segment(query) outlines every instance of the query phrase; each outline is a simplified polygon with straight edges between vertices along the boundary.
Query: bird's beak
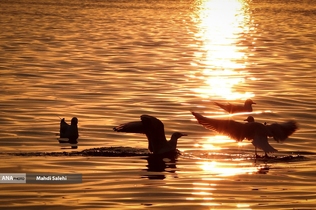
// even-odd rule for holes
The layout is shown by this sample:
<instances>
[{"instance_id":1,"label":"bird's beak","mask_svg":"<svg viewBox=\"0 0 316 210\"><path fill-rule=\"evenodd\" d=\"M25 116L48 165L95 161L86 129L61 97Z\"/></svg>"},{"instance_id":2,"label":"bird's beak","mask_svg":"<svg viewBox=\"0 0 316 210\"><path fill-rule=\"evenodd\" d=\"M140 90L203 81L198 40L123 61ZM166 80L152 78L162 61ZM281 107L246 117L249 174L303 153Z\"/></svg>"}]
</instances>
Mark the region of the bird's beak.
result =
<instances>
[{"instance_id":1,"label":"bird's beak","mask_svg":"<svg viewBox=\"0 0 316 210\"><path fill-rule=\"evenodd\" d=\"M181 133L183 137L184 136L188 136L189 135L185 133Z\"/></svg>"},{"instance_id":2,"label":"bird's beak","mask_svg":"<svg viewBox=\"0 0 316 210\"><path fill-rule=\"evenodd\" d=\"M252 102L252 104L257 104L254 102Z\"/></svg>"},{"instance_id":3,"label":"bird's beak","mask_svg":"<svg viewBox=\"0 0 316 210\"><path fill-rule=\"evenodd\" d=\"M249 117L248 117L243 121L248 121L249 123L248 119L249 121Z\"/></svg>"}]
</instances>

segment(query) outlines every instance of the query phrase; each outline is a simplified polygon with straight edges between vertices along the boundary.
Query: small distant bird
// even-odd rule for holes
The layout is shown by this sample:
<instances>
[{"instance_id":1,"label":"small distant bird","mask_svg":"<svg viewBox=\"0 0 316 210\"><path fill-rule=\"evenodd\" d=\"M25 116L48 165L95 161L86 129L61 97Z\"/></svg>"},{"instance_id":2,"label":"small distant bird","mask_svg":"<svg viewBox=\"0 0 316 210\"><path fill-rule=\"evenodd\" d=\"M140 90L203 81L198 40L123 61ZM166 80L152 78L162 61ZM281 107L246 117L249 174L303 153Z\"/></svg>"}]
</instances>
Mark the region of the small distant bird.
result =
<instances>
[{"instance_id":1,"label":"small distant bird","mask_svg":"<svg viewBox=\"0 0 316 210\"><path fill-rule=\"evenodd\" d=\"M164 125L160 120L155 117L147 115L141 115L140 117L141 121L135 121L119 125L113 128L114 131L120 132L135 133L139 133L146 134L148 141L148 150L154 154L161 154L171 152L176 152L177 142L178 139L183 136L187 136L187 134L178 132L173 133L171 137L170 141L167 141L165 136Z\"/></svg>"},{"instance_id":2,"label":"small distant bird","mask_svg":"<svg viewBox=\"0 0 316 210\"><path fill-rule=\"evenodd\" d=\"M255 122L254 117L253 116L249 116L243 121L247 121L248 123ZM266 124L266 123L265 122L265 124Z\"/></svg>"},{"instance_id":3,"label":"small distant bird","mask_svg":"<svg viewBox=\"0 0 316 210\"><path fill-rule=\"evenodd\" d=\"M251 112L253 111L252 106L252 104L257 104L250 99L247 99L244 104L245 105L237 105L229 103L225 104L220 103L216 102L213 103L223 109L229 113L234 113L247 112Z\"/></svg>"},{"instance_id":4,"label":"small distant bird","mask_svg":"<svg viewBox=\"0 0 316 210\"><path fill-rule=\"evenodd\" d=\"M78 143L77 140L79 136L78 127L78 119L75 117L73 117L70 125L66 122L65 123L65 118L61 119L60 124L60 138L67 138L70 140L65 142L61 141L59 142L64 143L76 144Z\"/></svg>"},{"instance_id":5,"label":"small distant bird","mask_svg":"<svg viewBox=\"0 0 316 210\"><path fill-rule=\"evenodd\" d=\"M255 148L255 154L257 157L257 147L265 152L265 156L267 156L267 153L278 152L268 143L268 137L272 137L278 142L283 142L298 129L298 124L294 121L288 121L280 124L274 123L270 125L266 125L256 122L252 116L250 116L244 121L248 121L245 124L231 120L214 119L205 117L200 114L195 112L191 112L197 120L199 124L203 125L206 128L228 136L237 141L242 141L243 139L252 140L252 143Z\"/></svg>"}]
</instances>

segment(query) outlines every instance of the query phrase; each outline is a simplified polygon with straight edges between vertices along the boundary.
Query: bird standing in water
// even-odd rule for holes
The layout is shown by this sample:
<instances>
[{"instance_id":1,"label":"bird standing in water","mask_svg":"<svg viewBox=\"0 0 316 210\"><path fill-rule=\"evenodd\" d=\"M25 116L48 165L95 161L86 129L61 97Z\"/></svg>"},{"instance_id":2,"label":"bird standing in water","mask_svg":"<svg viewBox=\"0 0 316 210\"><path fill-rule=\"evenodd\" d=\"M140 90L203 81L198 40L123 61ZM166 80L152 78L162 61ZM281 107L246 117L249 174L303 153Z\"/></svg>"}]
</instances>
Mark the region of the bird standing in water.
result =
<instances>
[{"instance_id":1,"label":"bird standing in water","mask_svg":"<svg viewBox=\"0 0 316 210\"><path fill-rule=\"evenodd\" d=\"M266 125L256 122L252 116L250 116L244 121L248 121L245 124L231 120L214 119L205 117L200 114L195 112L191 112L197 120L199 124L203 125L206 128L228 136L233 139L240 142L244 139L251 140L253 145L255 148L255 154L257 158L257 147L265 152L265 156L267 156L267 153L278 152L268 143L268 137L273 137L277 142L284 141L298 129L298 124L294 121L288 121L280 124L274 123L270 125Z\"/></svg>"},{"instance_id":2,"label":"bird standing in water","mask_svg":"<svg viewBox=\"0 0 316 210\"><path fill-rule=\"evenodd\" d=\"M178 139L183 136L187 136L187 134L176 132L172 134L171 139L167 141L165 136L164 125L160 120L155 117L148 115L141 115L141 121L135 121L119 125L113 128L113 130L118 132L137 133L141 133L146 135L148 140L148 150L154 154L162 154L172 152L176 152L177 142Z\"/></svg>"},{"instance_id":3,"label":"bird standing in water","mask_svg":"<svg viewBox=\"0 0 316 210\"><path fill-rule=\"evenodd\" d=\"M60 143L65 143L76 144L78 143L77 140L79 136L78 127L78 119L75 117L73 117L70 125L66 122L65 123L65 118L61 119L60 124L60 138L68 138L68 141L65 141L59 140ZM72 148L76 147L76 148L78 147L74 146Z\"/></svg>"},{"instance_id":4,"label":"bird standing in water","mask_svg":"<svg viewBox=\"0 0 316 210\"><path fill-rule=\"evenodd\" d=\"M233 114L234 113L247 112L251 112L253 111L252 106L252 104L257 104L250 99L247 99L244 103L244 105L238 105L229 103L225 104L220 103L216 102L214 102L214 104L223 109L229 113Z\"/></svg>"}]
</instances>

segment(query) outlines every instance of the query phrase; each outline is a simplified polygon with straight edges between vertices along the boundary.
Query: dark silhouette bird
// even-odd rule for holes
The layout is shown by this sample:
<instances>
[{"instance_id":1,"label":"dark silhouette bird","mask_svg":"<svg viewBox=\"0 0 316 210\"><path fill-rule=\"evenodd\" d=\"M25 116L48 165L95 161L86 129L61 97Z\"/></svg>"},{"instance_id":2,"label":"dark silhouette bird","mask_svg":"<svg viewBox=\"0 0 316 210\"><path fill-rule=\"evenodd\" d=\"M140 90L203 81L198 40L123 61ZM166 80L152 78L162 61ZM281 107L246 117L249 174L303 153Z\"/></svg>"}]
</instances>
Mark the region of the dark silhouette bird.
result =
<instances>
[{"instance_id":1,"label":"dark silhouette bird","mask_svg":"<svg viewBox=\"0 0 316 210\"><path fill-rule=\"evenodd\" d=\"M60 138L68 138L68 141L64 141L60 140L60 143L65 143L76 144L78 143L77 140L79 136L78 127L78 119L75 117L73 117L70 125L66 122L65 123L65 118L61 119L60 124Z\"/></svg>"},{"instance_id":2,"label":"dark silhouette bird","mask_svg":"<svg viewBox=\"0 0 316 210\"><path fill-rule=\"evenodd\" d=\"M249 116L243 121L247 121L248 123L255 122L254 117L253 116Z\"/></svg>"},{"instance_id":3,"label":"dark silhouette bird","mask_svg":"<svg viewBox=\"0 0 316 210\"><path fill-rule=\"evenodd\" d=\"M250 99L247 99L244 104L245 105L237 105L229 103L224 104L216 102L213 103L223 109L229 113L234 113L247 112L251 112L253 111L252 106L252 104L257 104Z\"/></svg>"},{"instance_id":4,"label":"dark silhouette bird","mask_svg":"<svg viewBox=\"0 0 316 210\"><path fill-rule=\"evenodd\" d=\"M252 143L255 148L255 154L257 157L257 147L265 152L265 156L267 156L267 153L276 152L278 151L269 144L268 139L269 137L273 137L277 142L283 142L298 129L298 124L294 121L288 121L280 124L274 123L270 125L266 125L256 122L252 116L250 116L244 121L248 121L245 124L232 120L214 119L205 117L200 114L195 112L191 112L197 120L199 124L203 125L205 128L216 131L221 134L226 135L235 140L240 142L245 139L252 140Z\"/></svg>"},{"instance_id":5,"label":"dark silhouette bird","mask_svg":"<svg viewBox=\"0 0 316 210\"><path fill-rule=\"evenodd\" d=\"M146 115L141 115L141 121L136 121L122 124L113 128L113 130L118 132L137 133L141 133L146 135L148 140L148 150L154 154L162 154L172 152L176 152L177 142L178 139L183 136L187 136L187 134L176 132L172 134L170 141L167 141L165 135L164 126L162 122L158 119L152 116Z\"/></svg>"}]
</instances>

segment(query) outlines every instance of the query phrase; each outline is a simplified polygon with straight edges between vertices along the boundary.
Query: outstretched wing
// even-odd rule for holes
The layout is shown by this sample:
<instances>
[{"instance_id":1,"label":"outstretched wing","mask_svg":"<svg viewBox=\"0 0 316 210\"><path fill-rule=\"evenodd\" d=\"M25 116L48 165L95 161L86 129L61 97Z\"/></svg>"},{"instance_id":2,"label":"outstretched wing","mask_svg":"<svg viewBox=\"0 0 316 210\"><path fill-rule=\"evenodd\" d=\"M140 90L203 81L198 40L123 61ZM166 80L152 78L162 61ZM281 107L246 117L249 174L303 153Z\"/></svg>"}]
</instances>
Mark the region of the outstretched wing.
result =
<instances>
[{"instance_id":1,"label":"outstretched wing","mask_svg":"<svg viewBox=\"0 0 316 210\"><path fill-rule=\"evenodd\" d=\"M281 141L281 142L285 140L291 135L298 129L298 126L296 122L294 121L286 121L288 122L277 124L279 123L274 123L270 125L267 125L267 128L269 132L269 136L274 138L277 142Z\"/></svg>"},{"instance_id":2,"label":"outstretched wing","mask_svg":"<svg viewBox=\"0 0 316 210\"><path fill-rule=\"evenodd\" d=\"M156 153L158 153L159 150L167 145L167 141L165 135L164 126L162 122L158 119L152 116L146 115L142 115L141 118L144 129L144 131L147 137L148 141L148 148L151 152Z\"/></svg>"},{"instance_id":3,"label":"outstretched wing","mask_svg":"<svg viewBox=\"0 0 316 210\"><path fill-rule=\"evenodd\" d=\"M242 141L245 137L245 128L246 130L245 124L240 123L232 120L213 119L205 117L200 114L195 112L191 112L195 117L197 119L198 123L204 126L205 128L216 131L219 133L226 135L238 141Z\"/></svg>"},{"instance_id":4,"label":"outstretched wing","mask_svg":"<svg viewBox=\"0 0 316 210\"><path fill-rule=\"evenodd\" d=\"M266 135L260 135L256 134L254 137L254 138L252 142L253 146L262 150L266 153L277 152L277 150L275 149L269 144L268 139Z\"/></svg>"},{"instance_id":5,"label":"outstretched wing","mask_svg":"<svg viewBox=\"0 0 316 210\"><path fill-rule=\"evenodd\" d=\"M113 128L113 130L119 132L136 133L140 133L144 134L145 133L144 128L142 121L133 121L135 122L131 122L123 124L122 124Z\"/></svg>"}]
</instances>

